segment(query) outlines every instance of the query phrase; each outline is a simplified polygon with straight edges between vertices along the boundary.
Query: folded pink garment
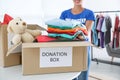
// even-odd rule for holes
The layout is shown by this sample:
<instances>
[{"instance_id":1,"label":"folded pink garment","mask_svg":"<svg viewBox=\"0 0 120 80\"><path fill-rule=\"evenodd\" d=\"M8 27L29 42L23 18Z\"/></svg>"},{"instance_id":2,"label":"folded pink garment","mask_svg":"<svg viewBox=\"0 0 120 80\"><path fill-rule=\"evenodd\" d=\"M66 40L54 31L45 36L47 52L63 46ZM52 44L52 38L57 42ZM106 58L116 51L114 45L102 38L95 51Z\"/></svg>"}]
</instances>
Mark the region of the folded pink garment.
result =
<instances>
[{"instance_id":1,"label":"folded pink garment","mask_svg":"<svg viewBox=\"0 0 120 80\"><path fill-rule=\"evenodd\" d=\"M36 37L37 42L47 42L57 40L56 38L50 37L46 35L41 35Z\"/></svg>"}]
</instances>

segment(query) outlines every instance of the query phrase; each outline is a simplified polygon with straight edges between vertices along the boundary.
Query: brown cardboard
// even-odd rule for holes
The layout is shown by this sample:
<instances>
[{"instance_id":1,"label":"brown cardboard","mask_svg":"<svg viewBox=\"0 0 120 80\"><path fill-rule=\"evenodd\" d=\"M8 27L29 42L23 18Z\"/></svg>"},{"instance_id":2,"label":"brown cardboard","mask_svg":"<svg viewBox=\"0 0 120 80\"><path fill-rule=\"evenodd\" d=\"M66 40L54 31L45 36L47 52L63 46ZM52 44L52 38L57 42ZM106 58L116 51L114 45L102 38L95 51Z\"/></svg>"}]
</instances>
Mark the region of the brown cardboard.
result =
<instances>
[{"instance_id":1,"label":"brown cardboard","mask_svg":"<svg viewBox=\"0 0 120 80\"><path fill-rule=\"evenodd\" d=\"M11 54L8 56L6 56L8 48L8 43L7 39L8 41L7 32L7 25L1 25L0 28L0 66L7 67L7 66L11 66L20 64L20 52L16 54L15 52L15 54Z\"/></svg>"},{"instance_id":2,"label":"brown cardboard","mask_svg":"<svg viewBox=\"0 0 120 80\"><path fill-rule=\"evenodd\" d=\"M22 46L22 70L24 75L31 74L39 74L50 73L63 72L67 72L82 71L87 69L87 46L90 46L91 44L90 42L86 42L84 41L80 42L76 41L78 42L53 42L37 43L23 43ZM72 46L72 51L73 49L72 55L73 53L72 60L72 66L70 67L54 67L44 68L40 68L39 63L39 58L40 58L39 56L40 48L45 47L59 47L62 46L60 47L68 46Z\"/></svg>"},{"instance_id":3,"label":"brown cardboard","mask_svg":"<svg viewBox=\"0 0 120 80\"><path fill-rule=\"evenodd\" d=\"M11 54L13 50L22 45L22 42L18 42L20 43L14 45L7 50L7 52L6 56L10 56L8 55Z\"/></svg>"},{"instance_id":4,"label":"brown cardboard","mask_svg":"<svg viewBox=\"0 0 120 80\"><path fill-rule=\"evenodd\" d=\"M6 67L16 65L21 64L21 52L16 52L18 53L11 54L7 56L6 55L9 50L8 47L8 37L7 33L8 35L7 29L7 25L0 25L0 66ZM31 29L38 29L43 30L45 29L39 26L40 25L32 24L28 24L28 28Z\"/></svg>"},{"instance_id":5,"label":"brown cardboard","mask_svg":"<svg viewBox=\"0 0 120 80\"><path fill-rule=\"evenodd\" d=\"M46 29L36 24L28 24L28 27L26 28L33 30L38 29L39 30L46 31Z\"/></svg>"}]
</instances>

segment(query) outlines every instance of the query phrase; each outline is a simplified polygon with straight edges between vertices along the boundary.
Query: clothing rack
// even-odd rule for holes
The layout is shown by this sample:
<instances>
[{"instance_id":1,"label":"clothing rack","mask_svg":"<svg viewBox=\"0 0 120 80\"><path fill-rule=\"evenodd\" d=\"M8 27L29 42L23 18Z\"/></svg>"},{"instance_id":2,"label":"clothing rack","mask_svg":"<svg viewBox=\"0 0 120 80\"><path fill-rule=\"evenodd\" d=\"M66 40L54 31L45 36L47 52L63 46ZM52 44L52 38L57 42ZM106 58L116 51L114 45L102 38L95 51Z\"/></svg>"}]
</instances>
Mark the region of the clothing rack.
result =
<instances>
[{"instance_id":1,"label":"clothing rack","mask_svg":"<svg viewBox=\"0 0 120 80\"><path fill-rule=\"evenodd\" d=\"M93 58L93 47L95 46L92 46L91 49L91 57L92 61L96 61L98 65L98 62L110 64L113 64L113 58L115 57L112 57L112 61L111 62L102 60L96 59L98 58ZM113 11L94 11L94 13L116 13L120 12L120 10L117 10ZM119 65L120 67L120 64L118 63L114 63L114 65ZM102 49L101 47L100 49Z\"/></svg>"},{"instance_id":2,"label":"clothing rack","mask_svg":"<svg viewBox=\"0 0 120 80\"><path fill-rule=\"evenodd\" d=\"M117 11L96 11L93 13L113 13L116 12L114 13L120 12L120 10L115 10Z\"/></svg>"}]
</instances>

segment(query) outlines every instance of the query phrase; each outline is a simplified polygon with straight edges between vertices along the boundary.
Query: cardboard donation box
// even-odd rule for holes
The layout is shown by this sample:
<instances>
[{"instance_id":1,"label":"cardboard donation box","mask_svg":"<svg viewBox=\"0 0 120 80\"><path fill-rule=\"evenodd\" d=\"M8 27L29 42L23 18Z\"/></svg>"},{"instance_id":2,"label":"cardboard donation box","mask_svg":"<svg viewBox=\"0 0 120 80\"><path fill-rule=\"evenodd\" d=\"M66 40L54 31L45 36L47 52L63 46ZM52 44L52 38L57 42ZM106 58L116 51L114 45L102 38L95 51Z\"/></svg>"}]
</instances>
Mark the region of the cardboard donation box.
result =
<instances>
[{"instance_id":1,"label":"cardboard donation box","mask_svg":"<svg viewBox=\"0 0 120 80\"><path fill-rule=\"evenodd\" d=\"M6 56L8 49L9 48L12 46L11 43L10 39L11 35L9 33L8 35L7 29L7 25L0 25L0 66L7 67L7 66L11 66L20 64L20 50L12 52L15 54L11 54L8 56Z\"/></svg>"},{"instance_id":2,"label":"cardboard donation box","mask_svg":"<svg viewBox=\"0 0 120 80\"><path fill-rule=\"evenodd\" d=\"M87 46L90 46L91 44L90 42L82 41L74 41L72 42L49 42L33 43L23 43L22 46L22 70L24 75L31 74L38 74L51 73L64 72L68 72L83 71L87 69Z\"/></svg>"},{"instance_id":3,"label":"cardboard donation box","mask_svg":"<svg viewBox=\"0 0 120 80\"><path fill-rule=\"evenodd\" d=\"M1 24L0 27L0 66L6 67L16 65L21 64L21 54L22 50L21 50L22 48L21 44L20 46L16 46L16 48L12 51L10 55L6 56L7 53L9 49L13 48L13 43L12 45L11 40L13 36L13 34L7 32L7 25ZM35 24L29 24L28 27L30 29L41 29L43 28L39 28L41 27Z\"/></svg>"}]
</instances>

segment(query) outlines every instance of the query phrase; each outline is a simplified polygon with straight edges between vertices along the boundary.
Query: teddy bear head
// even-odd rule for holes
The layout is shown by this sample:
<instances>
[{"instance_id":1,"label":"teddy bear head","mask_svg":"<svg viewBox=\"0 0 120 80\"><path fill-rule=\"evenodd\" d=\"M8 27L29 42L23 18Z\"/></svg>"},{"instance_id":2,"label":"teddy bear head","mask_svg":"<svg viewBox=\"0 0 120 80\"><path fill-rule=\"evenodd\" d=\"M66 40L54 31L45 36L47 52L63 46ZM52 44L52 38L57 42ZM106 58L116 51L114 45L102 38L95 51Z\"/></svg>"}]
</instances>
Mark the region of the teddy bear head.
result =
<instances>
[{"instance_id":1,"label":"teddy bear head","mask_svg":"<svg viewBox=\"0 0 120 80\"><path fill-rule=\"evenodd\" d=\"M21 34L25 32L25 29L27 29L27 25L26 22L24 22L21 18L17 17L17 18L11 20L8 25L7 30L9 33Z\"/></svg>"}]
</instances>

